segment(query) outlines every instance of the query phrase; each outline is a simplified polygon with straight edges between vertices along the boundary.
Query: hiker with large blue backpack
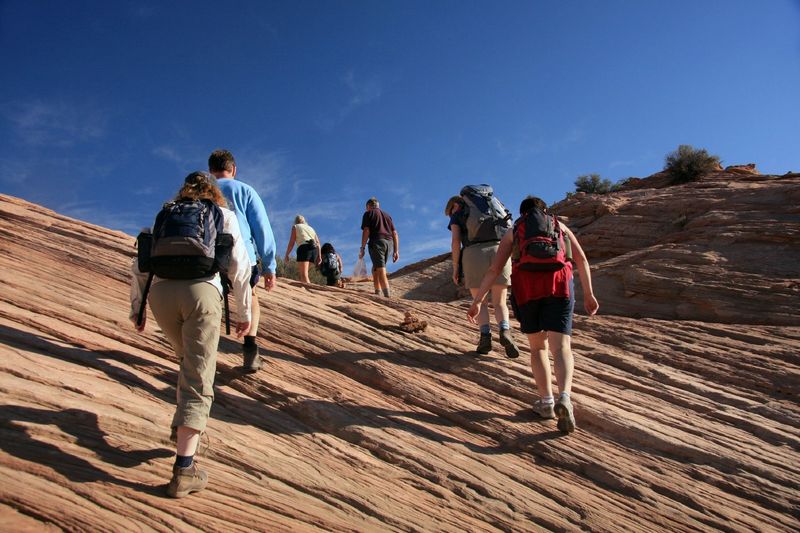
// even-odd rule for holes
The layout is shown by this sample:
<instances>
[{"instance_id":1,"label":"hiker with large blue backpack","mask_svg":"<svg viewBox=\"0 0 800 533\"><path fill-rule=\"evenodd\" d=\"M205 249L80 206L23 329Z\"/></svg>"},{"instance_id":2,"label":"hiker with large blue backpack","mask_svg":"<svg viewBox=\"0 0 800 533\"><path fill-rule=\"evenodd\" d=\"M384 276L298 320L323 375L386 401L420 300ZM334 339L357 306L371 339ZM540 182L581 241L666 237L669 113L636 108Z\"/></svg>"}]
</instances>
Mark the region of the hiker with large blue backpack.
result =
<instances>
[{"instance_id":1,"label":"hiker with large blue backpack","mask_svg":"<svg viewBox=\"0 0 800 533\"><path fill-rule=\"evenodd\" d=\"M193 172L187 176L175 200L166 203L158 214L152 229L146 227L137 238L138 254L132 265L131 300L130 317L137 331L144 332L147 321L146 305L148 301L156 321L175 351L180 367L178 379L176 409L171 425L176 441L176 458L171 479L167 487L167 496L178 498L203 489L207 482L207 474L199 469L194 459L201 433L205 430L214 395L213 391L223 298L228 299L226 287L231 289L236 304L234 318L236 335L240 337L250 329L251 316L250 263L235 214L226 208L226 202L211 175L204 172Z\"/></svg>"},{"instance_id":2,"label":"hiker with large blue backpack","mask_svg":"<svg viewBox=\"0 0 800 533\"><path fill-rule=\"evenodd\" d=\"M493 190L488 184L463 186L459 196L450 197L445 208L445 215L449 217L448 228L451 232L451 252L453 268L453 282L457 285L463 284L474 297L497 252L498 244L511 226L511 214L495 195ZM509 358L519 357L519 350L511 334L507 301L507 291L510 284L511 266L507 261L491 285L491 300L499 332L499 340ZM480 331L480 337L475 352L480 355L488 354L492 348L492 339L488 303L484 297L479 304L477 323Z\"/></svg>"},{"instance_id":3,"label":"hiker with large blue backpack","mask_svg":"<svg viewBox=\"0 0 800 533\"><path fill-rule=\"evenodd\" d=\"M535 414L544 419L557 418L557 428L564 433L570 433L576 428L571 397L574 361L571 349L572 318L575 301L573 275L573 264L577 267L583 291L584 308L590 317L597 312L599 305L593 293L589 263L574 233L549 212L544 201L529 195L520 205L520 215L513 227L501 240L494 261L482 281L467 314L469 320L474 323L481 299L491 287L494 279L510 258L512 263L511 281L513 305L523 333L527 335L531 350L531 366L539 397L532 406ZM560 394L557 401L553 395L548 352L553 354L556 379Z\"/></svg>"}]
</instances>

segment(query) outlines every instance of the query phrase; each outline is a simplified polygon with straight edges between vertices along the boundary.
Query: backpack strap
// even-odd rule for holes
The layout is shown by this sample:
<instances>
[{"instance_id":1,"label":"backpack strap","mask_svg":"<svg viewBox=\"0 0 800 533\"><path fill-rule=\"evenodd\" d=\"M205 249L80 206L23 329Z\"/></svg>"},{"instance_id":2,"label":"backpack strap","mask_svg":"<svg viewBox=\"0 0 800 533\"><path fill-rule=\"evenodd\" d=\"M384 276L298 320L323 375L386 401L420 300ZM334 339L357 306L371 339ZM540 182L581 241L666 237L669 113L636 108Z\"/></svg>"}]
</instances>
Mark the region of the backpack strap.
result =
<instances>
[{"instance_id":1,"label":"backpack strap","mask_svg":"<svg viewBox=\"0 0 800 533\"><path fill-rule=\"evenodd\" d=\"M225 317L226 335L230 335L230 319L229 298L228 298L232 284L230 280L227 276L220 272L220 280L222 284L223 288L223 293L224 309Z\"/></svg>"},{"instance_id":2,"label":"backpack strap","mask_svg":"<svg viewBox=\"0 0 800 533\"><path fill-rule=\"evenodd\" d=\"M151 286L154 275L154 273L150 272L147 279L145 287L143 292L139 310L137 318L137 327L141 327L143 321L145 309L147 301L147 297Z\"/></svg>"}]
</instances>

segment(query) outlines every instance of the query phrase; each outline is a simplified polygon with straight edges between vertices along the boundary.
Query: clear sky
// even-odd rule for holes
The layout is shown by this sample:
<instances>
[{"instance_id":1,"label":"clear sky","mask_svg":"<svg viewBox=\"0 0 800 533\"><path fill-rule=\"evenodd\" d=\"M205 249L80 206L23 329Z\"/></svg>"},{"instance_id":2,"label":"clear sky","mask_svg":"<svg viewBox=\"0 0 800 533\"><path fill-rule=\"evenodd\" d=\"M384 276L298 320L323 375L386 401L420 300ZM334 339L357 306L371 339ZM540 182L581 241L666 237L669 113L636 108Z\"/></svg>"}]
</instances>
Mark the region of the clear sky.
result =
<instances>
[{"instance_id":1,"label":"clear sky","mask_svg":"<svg viewBox=\"0 0 800 533\"><path fill-rule=\"evenodd\" d=\"M659 172L665 155L682 143L705 148L728 164L756 163L763 173L800 172L800 3L795 0L412 1L162 1L0 0L0 165L0 191L41 204L63 214L133 234L150 223L161 204L174 195L186 173L206 168L208 153L221 146L234 152L242 178L262 194L283 256L293 216L299 213L342 253L348 271L355 262L365 201L374 194L394 219L401 238L399 266L449 250L444 203L466 183L489 183L514 212L525 194L535 194L552 203L565 197L580 174L598 173L612 181Z\"/></svg>"}]
</instances>

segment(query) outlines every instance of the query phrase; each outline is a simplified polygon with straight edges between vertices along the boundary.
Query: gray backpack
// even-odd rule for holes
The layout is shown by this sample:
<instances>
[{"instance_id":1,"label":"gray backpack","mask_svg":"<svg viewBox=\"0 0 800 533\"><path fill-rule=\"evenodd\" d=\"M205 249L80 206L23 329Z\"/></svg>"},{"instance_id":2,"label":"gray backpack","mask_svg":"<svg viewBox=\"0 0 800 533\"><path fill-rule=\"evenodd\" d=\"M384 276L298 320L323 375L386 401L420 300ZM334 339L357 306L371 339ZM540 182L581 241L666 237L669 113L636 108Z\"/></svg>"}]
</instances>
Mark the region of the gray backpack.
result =
<instances>
[{"instance_id":1,"label":"gray backpack","mask_svg":"<svg viewBox=\"0 0 800 533\"><path fill-rule=\"evenodd\" d=\"M486 184L479 185L468 185L462 188L460 194L465 203L466 209L465 223L467 232L467 237L470 244L485 242L499 241L512 226L512 214L494 195L492 187Z\"/></svg>"}]
</instances>

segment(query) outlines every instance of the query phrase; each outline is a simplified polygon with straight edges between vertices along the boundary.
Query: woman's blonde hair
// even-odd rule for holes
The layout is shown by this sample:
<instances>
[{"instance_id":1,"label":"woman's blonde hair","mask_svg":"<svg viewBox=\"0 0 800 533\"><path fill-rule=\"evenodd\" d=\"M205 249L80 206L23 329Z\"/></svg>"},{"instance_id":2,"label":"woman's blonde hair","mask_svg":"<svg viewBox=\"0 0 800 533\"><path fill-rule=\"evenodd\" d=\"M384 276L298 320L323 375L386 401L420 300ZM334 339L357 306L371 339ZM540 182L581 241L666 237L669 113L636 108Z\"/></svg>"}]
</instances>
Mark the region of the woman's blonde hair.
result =
<instances>
[{"instance_id":1,"label":"woman's blonde hair","mask_svg":"<svg viewBox=\"0 0 800 533\"><path fill-rule=\"evenodd\" d=\"M296 224L305 224L306 222L304 216L300 215L296 215L294 222Z\"/></svg>"},{"instance_id":2,"label":"woman's blonde hair","mask_svg":"<svg viewBox=\"0 0 800 533\"><path fill-rule=\"evenodd\" d=\"M447 202L445 209L445 216L452 216L452 210L455 205L463 206L465 201L459 196L452 196Z\"/></svg>"},{"instance_id":3,"label":"woman's blonde hair","mask_svg":"<svg viewBox=\"0 0 800 533\"><path fill-rule=\"evenodd\" d=\"M208 173L200 171L190 173L185 179L184 183L177 195L175 200L209 200L221 207L227 207L227 202L216 184L216 179Z\"/></svg>"}]
</instances>

